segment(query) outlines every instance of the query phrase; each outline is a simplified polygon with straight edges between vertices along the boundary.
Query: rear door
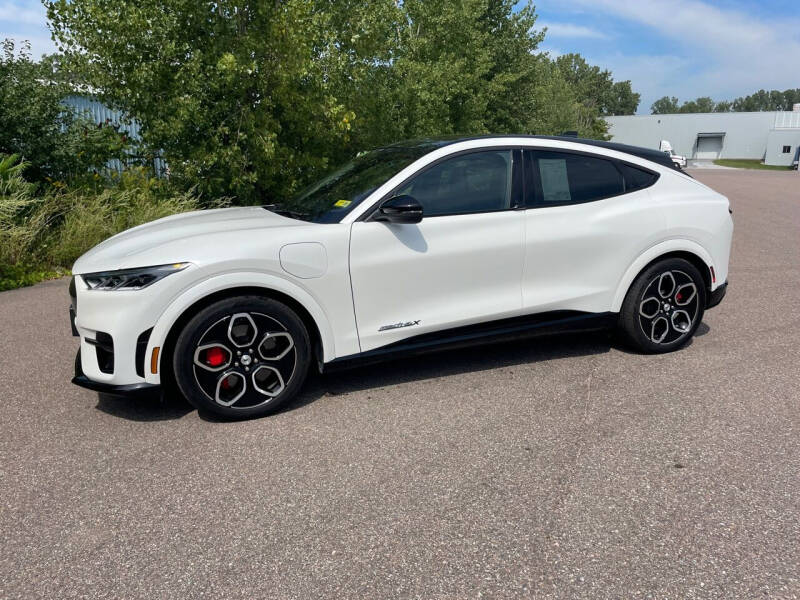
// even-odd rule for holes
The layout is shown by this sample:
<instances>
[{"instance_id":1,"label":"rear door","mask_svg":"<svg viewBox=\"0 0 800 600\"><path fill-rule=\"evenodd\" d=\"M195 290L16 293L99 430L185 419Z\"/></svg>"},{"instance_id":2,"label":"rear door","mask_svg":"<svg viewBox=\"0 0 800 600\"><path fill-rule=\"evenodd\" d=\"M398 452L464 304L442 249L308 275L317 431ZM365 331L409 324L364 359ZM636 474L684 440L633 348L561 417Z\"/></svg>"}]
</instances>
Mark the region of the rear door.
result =
<instances>
[{"instance_id":1,"label":"rear door","mask_svg":"<svg viewBox=\"0 0 800 600\"><path fill-rule=\"evenodd\" d=\"M350 259L354 304L362 352L367 351L420 334L518 314L522 306L521 291L524 222L521 211L521 150L494 148L456 154L438 161L404 182L388 196L411 195L423 206L423 220L417 224L395 224L365 220L352 224Z\"/></svg>"},{"instance_id":2,"label":"rear door","mask_svg":"<svg viewBox=\"0 0 800 600\"><path fill-rule=\"evenodd\" d=\"M658 178L657 174L646 169L599 155L541 149L525 151L526 211L526 255L523 282L523 306L526 313L560 310L603 312L609 311L619 282L632 261L656 241L665 224L663 213L651 203L648 189Z\"/></svg>"}]
</instances>

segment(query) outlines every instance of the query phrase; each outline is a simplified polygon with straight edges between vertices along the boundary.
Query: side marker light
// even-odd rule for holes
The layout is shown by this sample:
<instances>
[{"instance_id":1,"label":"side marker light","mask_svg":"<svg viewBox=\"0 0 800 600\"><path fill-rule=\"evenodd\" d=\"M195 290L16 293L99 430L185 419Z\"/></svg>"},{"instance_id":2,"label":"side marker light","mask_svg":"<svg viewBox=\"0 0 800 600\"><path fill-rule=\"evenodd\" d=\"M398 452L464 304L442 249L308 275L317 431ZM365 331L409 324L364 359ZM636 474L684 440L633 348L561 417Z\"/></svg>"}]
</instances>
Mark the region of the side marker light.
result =
<instances>
[{"instance_id":1,"label":"side marker light","mask_svg":"<svg viewBox=\"0 0 800 600\"><path fill-rule=\"evenodd\" d=\"M158 374L158 364L159 357L160 347L154 347L152 352L151 359L151 374Z\"/></svg>"}]
</instances>

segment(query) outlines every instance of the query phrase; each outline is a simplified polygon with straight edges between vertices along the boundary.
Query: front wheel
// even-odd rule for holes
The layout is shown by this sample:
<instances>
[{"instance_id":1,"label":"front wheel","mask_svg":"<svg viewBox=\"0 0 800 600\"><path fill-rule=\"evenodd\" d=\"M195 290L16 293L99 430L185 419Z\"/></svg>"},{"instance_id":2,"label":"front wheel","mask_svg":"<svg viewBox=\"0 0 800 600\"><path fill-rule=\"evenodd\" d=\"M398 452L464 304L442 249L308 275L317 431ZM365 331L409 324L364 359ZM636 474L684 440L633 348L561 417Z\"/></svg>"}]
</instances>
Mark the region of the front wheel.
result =
<instances>
[{"instance_id":1,"label":"front wheel","mask_svg":"<svg viewBox=\"0 0 800 600\"><path fill-rule=\"evenodd\" d=\"M696 267L684 259L674 258L658 261L650 266L638 276L627 293L620 314L620 328L628 344L641 351L651 353L666 353L682 347L692 336L702 320L706 303L706 293L703 278Z\"/></svg>"},{"instance_id":2,"label":"front wheel","mask_svg":"<svg viewBox=\"0 0 800 600\"><path fill-rule=\"evenodd\" d=\"M219 301L202 310L189 321L177 339L173 359L175 378L182 393L193 406L230 418L251 418L273 413L297 394L305 381L311 358L309 337L303 322L293 310L278 301L257 296L243 296Z\"/></svg>"}]
</instances>

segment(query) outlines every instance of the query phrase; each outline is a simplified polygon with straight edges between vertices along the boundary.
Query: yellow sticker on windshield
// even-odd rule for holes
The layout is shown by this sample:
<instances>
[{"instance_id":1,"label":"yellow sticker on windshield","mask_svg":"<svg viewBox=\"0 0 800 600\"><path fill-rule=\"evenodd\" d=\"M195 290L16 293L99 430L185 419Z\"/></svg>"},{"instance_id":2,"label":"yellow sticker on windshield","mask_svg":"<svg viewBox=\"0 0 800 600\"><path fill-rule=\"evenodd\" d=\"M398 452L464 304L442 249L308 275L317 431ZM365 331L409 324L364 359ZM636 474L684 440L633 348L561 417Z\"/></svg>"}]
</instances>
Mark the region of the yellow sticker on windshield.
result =
<instances>
[{"instance_id":1,"label":"yellow sticker on windshield","mask_svg":"<svg viewBox=\"0 0 800 600\"><path fill-rule=\"evenodd\" d=\"M350 200L341 199L343 200L339 200L333 205L336 207L341 208L349 206L351 204Z\"/></svg>"}]
</instances>

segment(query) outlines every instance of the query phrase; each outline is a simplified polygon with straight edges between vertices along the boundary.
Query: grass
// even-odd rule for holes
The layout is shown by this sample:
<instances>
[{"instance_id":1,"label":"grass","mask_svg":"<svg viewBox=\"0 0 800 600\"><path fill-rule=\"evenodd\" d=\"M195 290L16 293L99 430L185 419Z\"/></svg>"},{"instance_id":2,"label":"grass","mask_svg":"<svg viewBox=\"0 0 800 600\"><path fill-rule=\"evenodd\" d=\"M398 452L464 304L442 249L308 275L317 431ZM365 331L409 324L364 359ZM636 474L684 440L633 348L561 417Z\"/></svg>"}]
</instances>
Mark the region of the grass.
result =
<instances>
[{"instance_id":1,"label":"grass","mask_svg":"<svg viewBox=\"0 0 800 600\"><path fill-rule=\"evenodd\" d=\"M16 265L12 266L0 266L0 292L27 286L33 285L42 281L61 277L71 274L68 270L58 268L54 269L48 269L34 268Z\"/></svg>"},{"instance_id":2,"label":"grass","mask_svg":"<svg viewBox=\"0 0 800 600\"><path fill-rule=\"evenodd\" d=\"M191 191L183 192L173 190L164 182L150 178L144 171L130 170L106 186L58 187L35 186L22 178L22 163L16 164L17 157L0 157L0 291L31 285L45 280L68 275L70 267L79 256L108 237L132 227L170 215L200 208L199 198ZM218 201L211 206L225 206L224 202Z\"/></svg>"},{"instance_id":3,"label":"grass","mask_svg":"<svg viewBox=\"0 0 800 600\"><path fill-rule=\"evenodd\" d=\"M757 159L717 159L713 161L716 165L728 167L747 169L775 170L784 171L788 171L789 167L785 166L767 165Z\"/></svg>"}]
</instances>

